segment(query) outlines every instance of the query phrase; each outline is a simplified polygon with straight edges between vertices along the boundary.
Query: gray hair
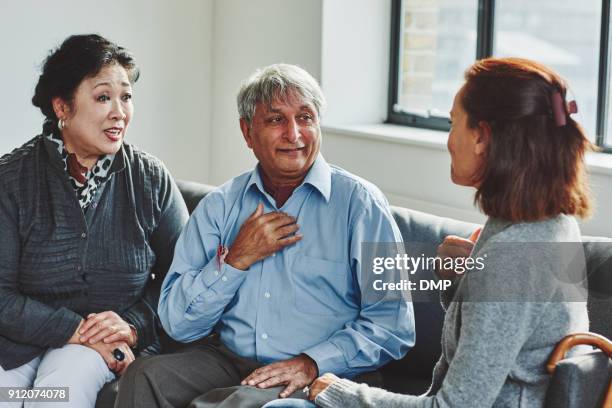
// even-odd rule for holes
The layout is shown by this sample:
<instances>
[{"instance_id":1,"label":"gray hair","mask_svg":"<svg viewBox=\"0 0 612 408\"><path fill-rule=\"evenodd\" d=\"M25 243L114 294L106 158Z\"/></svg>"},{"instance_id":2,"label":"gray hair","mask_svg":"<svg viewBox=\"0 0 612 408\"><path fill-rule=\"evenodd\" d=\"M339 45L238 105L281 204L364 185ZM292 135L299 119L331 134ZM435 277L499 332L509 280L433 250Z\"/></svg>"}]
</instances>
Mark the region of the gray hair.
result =
<instances>
[{"instance_id":1,"label":"gray hair","mask_svg":"<svg viewBox=\"0 0 612 408\"><path fill-rule=\"evenodd\" d=\"M276 98L286 103L289 97L296 94L300 96L304 102L312 104L316 110L319 117L325 105L325 99L322 91L316 80L306 71L298 66L287 64L274 64L257 70L242 84L237 97L237 104L240 117L251 123L254 116L257 103L262 102L269 107Z\"/></svg>"}]
</instances>

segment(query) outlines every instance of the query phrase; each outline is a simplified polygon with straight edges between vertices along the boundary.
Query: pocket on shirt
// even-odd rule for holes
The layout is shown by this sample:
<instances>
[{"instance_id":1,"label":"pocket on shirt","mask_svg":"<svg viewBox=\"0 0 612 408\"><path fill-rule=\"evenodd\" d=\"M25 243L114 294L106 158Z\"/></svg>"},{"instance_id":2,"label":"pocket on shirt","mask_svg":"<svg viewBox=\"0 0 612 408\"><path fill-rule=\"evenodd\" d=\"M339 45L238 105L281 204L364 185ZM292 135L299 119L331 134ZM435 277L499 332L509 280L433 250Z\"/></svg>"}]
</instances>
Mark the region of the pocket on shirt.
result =
<instances>
[{"instance_id":1,"label":"pocket on shirt","mask_svg":"<svg viewBox=\"0 0 612 408\"><path fill-rule=\"evenodd\" d=\"M349 298L352 285L352 275L348 263L332 261L300 254L295 259L291 272L293 286L295 306L298 311L309 314L325 316L343 315L353 313L354 306Z\"/></svg>"}]
</instances>

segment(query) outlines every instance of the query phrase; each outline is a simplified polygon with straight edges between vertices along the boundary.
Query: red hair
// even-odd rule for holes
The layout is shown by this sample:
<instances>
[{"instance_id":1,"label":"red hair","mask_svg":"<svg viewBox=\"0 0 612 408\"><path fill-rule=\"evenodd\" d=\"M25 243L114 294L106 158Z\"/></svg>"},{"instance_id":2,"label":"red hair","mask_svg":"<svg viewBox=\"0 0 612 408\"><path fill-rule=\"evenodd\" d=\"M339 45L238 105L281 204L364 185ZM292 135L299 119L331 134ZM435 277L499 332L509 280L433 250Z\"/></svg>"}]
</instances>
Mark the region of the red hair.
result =
<instances>
[{"instance_id":1,"label":"red hair","mask_svg":"<svg viewBox=\"0 0 612 408\"><path fill-rule=\"evenodd\" d=\"M590 214L591 200L585 172L584 156L586 151L595 149L579 124L572 119L566 111L566 126L556 126L553 113L552 96L557 91L565 102L567 89L565 81L551 69L540 63L520 58L487 58L476 62L465 73L466 83L463 88L461 102L468 115L468 126L474 128L484 121L491 127L491 135L485 161L481 171L475 201L482 211L489 216L517 222L536 221L564 214L586 217Z\"/></svg>"}]
</instances>

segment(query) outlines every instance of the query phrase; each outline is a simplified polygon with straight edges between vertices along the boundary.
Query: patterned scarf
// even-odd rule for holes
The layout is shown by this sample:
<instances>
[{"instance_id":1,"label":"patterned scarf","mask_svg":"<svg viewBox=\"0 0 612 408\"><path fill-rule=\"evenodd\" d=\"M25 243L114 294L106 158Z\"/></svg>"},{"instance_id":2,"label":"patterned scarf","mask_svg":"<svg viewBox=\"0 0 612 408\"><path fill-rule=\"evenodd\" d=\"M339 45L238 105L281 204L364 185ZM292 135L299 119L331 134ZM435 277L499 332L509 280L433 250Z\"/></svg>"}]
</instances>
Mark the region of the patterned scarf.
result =
<instances>
[{"instance_id":1,"label":"patterned scarf","mask_svg":"<svg viewBox=\"0 0 612 408\"><path fill-rule=\"evenodd\" d=\"M79 163L75 154L67 152L63 140L60 135L52 132L44 135L50 140L57 145L57 150L64 163L64 169L68 174L70 183L75 191L81 208L85 211L91 203L99 186L109 177L109 171L115 155L101 155L90 171Z\"/></svg>"}]
</instances>

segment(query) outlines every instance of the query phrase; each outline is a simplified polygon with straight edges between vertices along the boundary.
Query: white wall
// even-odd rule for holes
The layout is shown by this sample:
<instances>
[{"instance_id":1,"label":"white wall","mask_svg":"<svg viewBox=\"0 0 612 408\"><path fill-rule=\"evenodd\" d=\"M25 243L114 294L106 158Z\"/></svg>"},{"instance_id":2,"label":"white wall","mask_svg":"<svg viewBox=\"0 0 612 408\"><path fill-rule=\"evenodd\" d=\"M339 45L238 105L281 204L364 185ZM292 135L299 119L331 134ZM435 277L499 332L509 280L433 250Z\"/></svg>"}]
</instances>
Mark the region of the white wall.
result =
<instances>
[{"instance_id":1,"label":"white wall","mask_svg":"<svg viewBox=\"0 0 612 408\"><path fill-rule=\"evenodd\" d=\"M128 135L130 141L163 159L176 177L217 184L253 167L255 161L251 151L246 148L239 130L235 99L240 83L256 68L279 62L295 63L303 67L321 81L329 106L323 117L325 126L322 151L327 159L378 184L393 203L441 215L479 222L485 218L472 207L472 191L452 184L448 176L449 158L443 147L444 135L409 128L376 126L386 116L390 18L390 0L182 0L177 2L136 0L127 1L107 0L101 3L66 0L51 1L3 1L0 17L0 42L3 52L0 86L4 97L0 99L0 119L4 129L0 144L1 155L39 133L42 117L30 102L40 63L50 49L72 33L98 32L134 51L142 70L142 76L135 88L136 115ZM598 204L595 217L583 226L584 233L612 236L612 171L595 170L590 179ZM421 138L422 144L406 140Z\"/></svg>"},{"instance_id":2,"label":"white wall","mask_svg":"<svg viewBox=\"0 0 612 408\"><path fill-rule=\"evenodd\" d=\"M406 207L442 216L481 223L486 219L473 205L474 189L456 186L450 180L450 157L443 144L445 135L438 132L395 126L360 126L327 127L325 134L326 156L328 160L377 184L385 193L392 204ZM584 235L612 236L612 169L592 166L590 170L589 181L595 201L595 211L593 218L580 223ZM410 135L410 140L401 138Z\"/></svg>"},{"instance_id":3,"label":"white wall","mask_svg":"<svg viewBox=\"0 0 612 408\"><path fill-rule=\"evenodd\" d=\"M276 62L290 62L300 64L320 80L328 101L328 108L323 117L324 129L322 152L328 160L368 179L380 186L392 203L440 215L476 222L483 222L485 217L473 207L473 190L452 185L449 175L450 160L444 146L446 135L412 128L374 125L383 121L386 116L389 66L390 0L375 0L281 1L263 0L248 2L237 0L215 0L213 46L213 122L211 140L210 183L218 184L253 166L254 158L241 139L236 117L235 97L239 84L254 68ZM584 234L612 236L612 178L612 171L595 170L590 179L597 204L595 217L582 225Z\"/></svg>"},{"instance_id":4,"label":"white wall","mask_svg":"<svg viewBox=\"0 0 612 408\"><path fill-rule=\"evenodd\" d=\"M320 80L321 40L321 0L216 0L214 5L213 62L212 123L210 161L210 183L219 184L252 167L255 163L253 154L246 146L240 132L235 98L240 85L255 69L274 63L285 62L299 65Z\"/></svg>"},{"instance_id":5,"label":"white wall","mask_svg":"<svg viewBox=\"0 0 612 408\"><path fill-rule=\"evenodd\" d=\"M390 0L335 0L323 2L323 23L321 85L328 101L328 107L323 116L324 122L337 124L372 123L381 123L387 118L386 105L389 73L388 69L390 28Z\"/></svg>"},{"instance_id":6,"label":"white wall","mask_svg":"<svg viewBox=\"0 0 612 408\"><path fill-rule=\"evenodd\" d=\"M213 0L150 1L144 0L106 0L102 2L71 0L56 0L52 2L31 0L10 0L2 2L0 9L0 41L2 52L0 87L3 96L0 100L0 121L3 131L0 140L0 155L8 152L40 132L43 116L30 102L39 73L40 65L50 49L59 45L70 34L96 32L131 50L141 68L141 77L134 88L135 115L127 134L128 141L161 158L175 176L203 181L208 180L208 161L210 124L211 54Z\"/></svg>"},{"instance_id":7,"label":"white wall","mask_svg":"<svg viewBox=\"0 0 612 408\"><path fill-rule=\"evenodd\" d=\"M483 222L486 218L473 205L473 189L453 185L449 177L450 159L445 147L446 133L399 126L380 125L386 117L389 67L390 1L384 0L373 2L366 0L334 0L324 3L322 51L322 85L329 100L330 107L325 119L323 151L328 160L377 184L394 204L439 215L475 222ZM596 205L595 216L581 225L584 234L612 236L612 163L612 155L588 162L599 162L600 166L590 166L590 181Z\"/></svg>"},{"instance_id":8,"label":"white wall","mask_svg":"<svg viewBox=\"0 0 612 408\"><path fill-rule=\"evenodd\" d=\"M474 222L483 222L486 218L472 207L473 193L471 189L454 185L450 180L450 158L444 146L436 143L410 144L399 138L414 130L394 125L398 137L396 141L370 135L375 131L376 126L368 127L360 126L361 131L364 127L368 131L360 134L355 131L348 131L344 128L326 128L325 136L326 154L329 160L350 171L361 175L374 183L382 189L393 204L448 217ZM416 131L423 133L423 138L430 138L440 142L443 137L435 131Z\"/></svg>"}]
</instances>

